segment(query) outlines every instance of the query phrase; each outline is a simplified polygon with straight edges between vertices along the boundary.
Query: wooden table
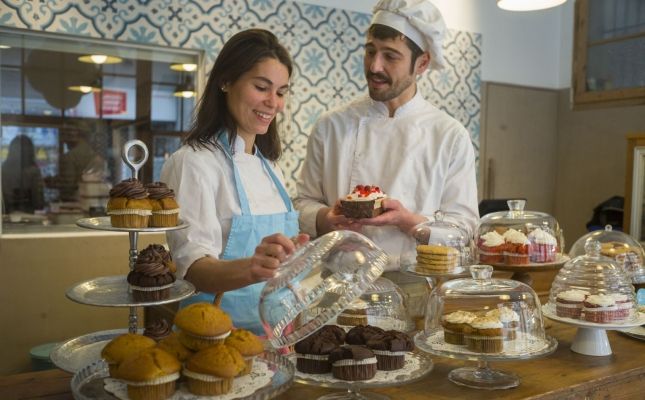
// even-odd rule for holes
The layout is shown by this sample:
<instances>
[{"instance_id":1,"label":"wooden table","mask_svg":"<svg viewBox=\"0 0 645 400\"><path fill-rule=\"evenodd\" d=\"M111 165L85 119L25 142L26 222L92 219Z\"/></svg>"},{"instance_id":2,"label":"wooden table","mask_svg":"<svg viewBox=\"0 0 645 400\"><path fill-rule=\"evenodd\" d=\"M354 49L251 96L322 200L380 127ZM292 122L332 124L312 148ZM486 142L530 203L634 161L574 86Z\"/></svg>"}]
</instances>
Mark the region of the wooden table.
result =
<instances>
[{"instance_id":1,"label":"wooden table","mask_svg":"<svg viewBox=\"0 0 645 400\"><path fill-rule=\"evenodd\" d=\"M546 334L558 338L559 346L555 353L547 357L533 360L491 363L492 368L515 372L521 379L520 386L514 389L490 391L473 389L457 386L447 379L448 373L453 369L466 365L474 365L473 362L434 357L435 366L432 372L421 380L404 386L369 390L390 396L394 400L449 399L538 399L542 400L595 399L644 399L645 388L645 342L624 335L614 331L607 332L614 353L610 356L602 357L584 356L570 351L570 345L577 328L551 321ZM0 377L0 400L24 399L57 400L72 398L69 384L71 375L59 369ZM294 384L287 392L276 398L280 400L302 399L313 400L322 395L336 391L318 387Z\"/></svg>"}]
</instances>

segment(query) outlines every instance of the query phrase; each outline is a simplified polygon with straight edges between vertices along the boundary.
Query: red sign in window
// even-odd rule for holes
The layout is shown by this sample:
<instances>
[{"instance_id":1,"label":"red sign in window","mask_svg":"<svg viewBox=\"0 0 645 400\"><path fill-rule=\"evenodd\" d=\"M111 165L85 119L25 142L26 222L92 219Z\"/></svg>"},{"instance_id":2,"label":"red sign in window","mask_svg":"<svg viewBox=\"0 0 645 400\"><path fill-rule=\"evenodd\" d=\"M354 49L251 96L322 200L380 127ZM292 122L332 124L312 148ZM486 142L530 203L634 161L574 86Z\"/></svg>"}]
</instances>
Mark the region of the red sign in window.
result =
<instances>
[{"instance_id":1,"label":"red sign in window","mask_svg":"<svg viewBox=\"0 0 645 400\"><path fill-rule=\"evenodd\" d=\"M104 89L100 92L94 92L95 108L96 115L100 115L100 106L102 103L102 115L116 115L125 113L127 108L127 101L126 92L106 89Z\"/></svg>"}]
</instances>

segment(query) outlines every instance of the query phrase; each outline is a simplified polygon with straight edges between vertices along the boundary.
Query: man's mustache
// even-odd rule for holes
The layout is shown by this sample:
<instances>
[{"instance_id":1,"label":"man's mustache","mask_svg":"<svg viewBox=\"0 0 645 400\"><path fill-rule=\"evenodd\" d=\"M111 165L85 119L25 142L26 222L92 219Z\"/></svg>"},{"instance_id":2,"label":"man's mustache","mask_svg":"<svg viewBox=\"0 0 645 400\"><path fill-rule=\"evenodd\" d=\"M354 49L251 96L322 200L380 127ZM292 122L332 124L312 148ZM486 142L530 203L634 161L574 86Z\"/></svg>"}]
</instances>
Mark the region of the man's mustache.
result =
<instances>
[{"instance_id":1,"label":"man's mustache","mask_svg":"<svg viewBox=\"0 0 645 400\"><path fill-rule=\"evenodd\" d=\"M378 73L368 73L367 76L368 79L376 78L377 79L382 80L389 84L392 81L386 75Z\"/></svg>"}]
</instances>

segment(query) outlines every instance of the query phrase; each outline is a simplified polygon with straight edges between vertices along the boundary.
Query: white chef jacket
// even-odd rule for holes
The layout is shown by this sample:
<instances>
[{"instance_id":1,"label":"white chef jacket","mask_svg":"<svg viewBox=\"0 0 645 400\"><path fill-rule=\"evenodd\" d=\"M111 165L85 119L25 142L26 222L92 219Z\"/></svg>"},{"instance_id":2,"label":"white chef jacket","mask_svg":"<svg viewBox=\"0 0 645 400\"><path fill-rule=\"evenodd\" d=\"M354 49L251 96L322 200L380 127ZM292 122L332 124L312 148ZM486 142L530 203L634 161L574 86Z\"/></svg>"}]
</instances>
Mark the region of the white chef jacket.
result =
<instances>
[{"instance_id":1,"label":"white chef jacket","mask_svg":"<svg viewBox=\"0 0 645 400\"><path fill-rule=\"evenodd\" d=\"M418 92L411 100L398 108L391 119L386 104L371 99L367 96L320 118L309 139L306 156L297 185L298 195L293 204L300 213L301 230L316 237L316 214L321 207L333 205L338 199L348 194L357 184L377 185L391 198L398 200L410 211L430 217L438 210L444 212L446 221L457 223L472 235L479 219L477 197L475 156L468 132L460 123L429 103ZM377 227L365 226L362 231L390 255L392 261L388 269L397 269L399 255L414 252L415 241L394 226Z\"/></svg>"},{"instance_id":2,"label":"white chef jacket","mask_svg":"<svg viewBox=\"0 0 645 400\"><path fill-rule=\"evenodd\" d=\"M219 259L224 250L230 232L232 216L242 214L235 186L231 162L221 149L214 148L193 150L190 146L184 145L165 162L161 174L161 180L174 190L180 207L180 218L190 226L185 229L167 232L167 239L173 258L177 265L177 277L183 278L191 264L198 259L208 255ZM244 153L244 140L237 136L234 146L234 159L249 201L251 213L257 215L280 213L287 211L279 192L258 156ZM284 176L275 162L267 161L280 182L284 182Z\"/></svg>"}]
</instances>

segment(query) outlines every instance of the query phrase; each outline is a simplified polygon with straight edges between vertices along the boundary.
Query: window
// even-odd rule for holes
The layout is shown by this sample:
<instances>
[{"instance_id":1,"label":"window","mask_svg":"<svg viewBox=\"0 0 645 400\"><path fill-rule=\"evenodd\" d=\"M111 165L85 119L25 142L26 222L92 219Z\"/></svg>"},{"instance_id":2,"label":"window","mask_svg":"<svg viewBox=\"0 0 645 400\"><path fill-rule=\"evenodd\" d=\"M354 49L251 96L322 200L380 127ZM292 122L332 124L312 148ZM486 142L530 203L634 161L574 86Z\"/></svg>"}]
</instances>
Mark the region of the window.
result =
<instances>
[{"instance_id":1,"label":"window","mask_svg":"<svg viewBox=\"0 0 645 400\"><path fill-rule=\"evenodd\" d=\"M198 80L201 57L200 52L127 45L95 40L72 40L58 35L17 32L3 29L0 44L0 152L2 192L2 233L33 232L72 229L75 219L86 216L104 215L109 187L132 174L119 157L123 144L130 139L140 139L149 147L150 159L138 174L143 183L158 180L163 161L180 146L180 137L189 127L195 103L194 85Z\"/></svg>"},{"instance_id":2,"label":"window","mask_svg":"<svg viewBox=\"0 0 645 400\"><path fill-rule=\"evenodd\" d=\"M636 104L645 103L645 0L577 0L576 5L573 77L574 103L578 105L585 104Z\"/></svg>"}]
</instances>

